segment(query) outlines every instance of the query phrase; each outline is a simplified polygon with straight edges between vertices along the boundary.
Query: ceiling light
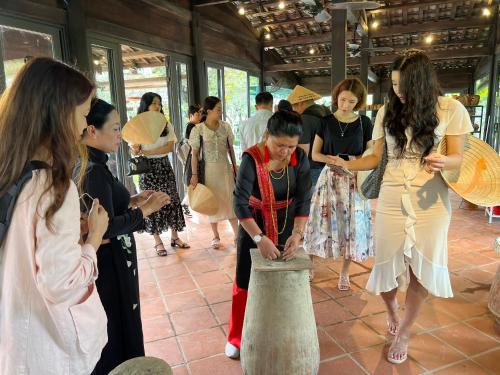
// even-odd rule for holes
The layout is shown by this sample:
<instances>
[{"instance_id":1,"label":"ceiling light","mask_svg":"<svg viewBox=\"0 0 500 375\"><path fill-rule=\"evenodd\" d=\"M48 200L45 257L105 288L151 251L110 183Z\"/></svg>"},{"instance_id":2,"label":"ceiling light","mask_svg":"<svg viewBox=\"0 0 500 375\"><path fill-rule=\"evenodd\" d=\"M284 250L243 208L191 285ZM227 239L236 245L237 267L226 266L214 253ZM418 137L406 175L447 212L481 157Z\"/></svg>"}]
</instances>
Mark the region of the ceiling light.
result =
<instances>
[{"instance_id":1,"label":"ceiling light","mask_svg":"<svg viewBox=\"0 0 500 375\"><path fill-rule=\"evenodd\" d=\"M100 64L99 60L93 60L94 65L96 65L96 66Z\"/></svg>"},{"instance_id":2,"label":"ceiling light","mask_svg":"<svg viewBox=\"0 0 500 375\"><path fill-rule=\"evenodd\" d=\"M286 6L284 1L280 1L278 7L280 10L283 10L285 7Z\"/></svg>"},{"instance_id":3,"label":"ceiling light","mask_svg":"<svg viewBox=\"0 0 500 375\"><path fill-rule=\"evenodd\" d=\"M266 40L270 40L271 38L271 34L270 33L266 33L265 36L265 38Z\"/></svg>"},{"instance_id":4,"label":"ceiling light","mask_svg":"<svg viewBox=\"0 0 500 375\"><path fill-rule=\"evenodd\" d=\"M309 53L309 54L313 55L315 52L316 51L312 48L310 48Z\"/></svg>"},{"instance_id":5,"label":"ceiling light","mask_svg":"<svg viewBox=\"0 0 500 375\"><path fill-rule=\"evenodd\" d=\"M491 16L491 12L489 8L483 8L482 13L483 16L487 17Z\"/></svg>"},{"instance_id":6,"label":"ceiling light","mask_svg":"<svg viewBox=\"0 0 500 375\"><path fill-rule=\"evenodd\" d=\"M238 11L238 12L240 15L244 15L245 14L245 10L243 6L241 6Z\"/></svg>"},{"instance_id":7,"label":"ceiling light","mask_svg":"<svg viewBox=\"0 0 500 375\"><path fill-rule=\"evenodd\" d=\"M433 36L431 35L427 36L425 39L425 43L430 44L433 42Z\"/></svg>"},{"instance_id":8,"label":"ceiling light","mask_svg":"<svg viewBox=\"0 0 500 375\"><path fill-rule=\"evenodd\" d=\"M372 30L373 29L377 29L379 26L379 22L377 21L373 21L371 25Z\"/></svg>"}]
</instances>

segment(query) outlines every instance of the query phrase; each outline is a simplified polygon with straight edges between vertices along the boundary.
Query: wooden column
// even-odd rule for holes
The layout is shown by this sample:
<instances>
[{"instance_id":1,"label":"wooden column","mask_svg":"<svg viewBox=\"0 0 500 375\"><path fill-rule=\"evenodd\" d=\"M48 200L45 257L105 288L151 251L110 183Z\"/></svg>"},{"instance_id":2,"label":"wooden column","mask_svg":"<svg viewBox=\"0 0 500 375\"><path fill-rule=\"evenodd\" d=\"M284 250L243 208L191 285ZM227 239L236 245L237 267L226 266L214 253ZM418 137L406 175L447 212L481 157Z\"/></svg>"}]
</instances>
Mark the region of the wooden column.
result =
<instances>
[{"instance_id":1,"label":"wooden column","mask_svg":"<svg viewBox=\"0 0 500 375\"><path fill-rule=\"evenodd\" d=\"M195 102L201 104L206 96L208 96L208 92L206 72L204 61L204 53L203 46L201 42L200 27L200 13L195 9L193 8L191 25L193 49L193 83Z\"/></svg>"},{"instance_id":2,"label":"wooden column","mask_svg":"<svg viewBox=\"0 0 500 375\"><path fill-rule=\"evenodd\" d=\"M332 12L332 18L331 25L332 39L331 52L332 56L331 75L331 84L332 88L346 77L346 58L347 52L346 45L347 23L347 11L343 9L334 9Z\"/></svg>"},{"instance_id":3,"label":"wooden column","mask_svg":"<svg viewBox=\"0 0 500 375\"><path fill-rule=\"evenodd\" d=\"M92 74L91 57L89 51L90 49L87 41L86 24L86 19L82 0L69 0L66 7L67 13L67 18L68 32L70 51L70 62L78 67L81 71L90 75Z\"/></svg>"},{"instance_id":4,"label":"wooden column","mask_svg":"<svg viewBox=\"0 0 500 375\"><path fill-rule=\"evenodd\" d=\"M364 35L362 36L361 47L361 52L360 75L360 79L361 81L365 86L368 91L369 71L369 53L367 49L369 46L369 40L368 35ZM362 110L360 114L366 114L366 110Z\"/></svg>"}]
</instances>

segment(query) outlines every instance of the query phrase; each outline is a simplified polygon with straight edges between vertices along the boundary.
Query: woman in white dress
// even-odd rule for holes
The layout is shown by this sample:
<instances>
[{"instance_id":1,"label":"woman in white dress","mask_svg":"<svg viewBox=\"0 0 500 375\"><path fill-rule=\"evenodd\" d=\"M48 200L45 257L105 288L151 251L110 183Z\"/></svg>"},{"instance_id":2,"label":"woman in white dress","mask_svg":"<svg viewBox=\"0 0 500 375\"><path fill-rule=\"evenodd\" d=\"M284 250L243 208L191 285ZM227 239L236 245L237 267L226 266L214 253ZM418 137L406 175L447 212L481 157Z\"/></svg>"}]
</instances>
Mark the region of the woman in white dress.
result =
<instances>
[{"instance_id":1,"label":"woman in white dress","mask_svg":"<svg viewBox=\"0 0 500 375\"><path fill-rule=\"evenodd\" d=\"M204 177L204 183L215 195L219 204L219 209L217 213L209 217L210 222L214 237L210 245L217 250L220 246L220 236L218 230L218 221L229 220L235 236L238 232L238 222L233 207L233 193L235 181L236 166L231 164L230 159L235 161L235 155L233 147L234 137L230 124L221 120L222 112L222 105L220 99L216 97L210 96L205 99L203 106L203 113L206 117L205 121L195 127L191 132L189 142L192 148L192 167L193 175L190 183L195 187L198 182L198 153L202 147L205 166Z\"/></svg>"},{"instance_id":2,"label":"woman in white dress","mask_svg":"<svg viewBox=\"0 0 500 375\"><path fill-rule=\"evenodd\" d=\"M456 169L460 167L466 134L473 130L468 113L464 106L456 100L440 96L440 89L430 59L421 51L412 50L397 59L391 68L392 88L388 95L389 102L378 112L373 132L374 154L363 158L349 161L336 157L335 164L354 170L371 170L379 164L385 145L387 146L388 161L383 178L376 209L376 260L367 285L368 291L381 295L388 309L388 332L396 336L388 352L388 360L393 363L401 363L406 360L411 328L428 293L438 297L448 298L453 297L447 265L447 237L451 216L451 209L447 186L439 173L443 169ZM399 322L396 295L398 288L407 288L405 308L403 318ZM447 137L447 155L436 154L436 148L442 137Z\"/></svg>"}]
</instances>

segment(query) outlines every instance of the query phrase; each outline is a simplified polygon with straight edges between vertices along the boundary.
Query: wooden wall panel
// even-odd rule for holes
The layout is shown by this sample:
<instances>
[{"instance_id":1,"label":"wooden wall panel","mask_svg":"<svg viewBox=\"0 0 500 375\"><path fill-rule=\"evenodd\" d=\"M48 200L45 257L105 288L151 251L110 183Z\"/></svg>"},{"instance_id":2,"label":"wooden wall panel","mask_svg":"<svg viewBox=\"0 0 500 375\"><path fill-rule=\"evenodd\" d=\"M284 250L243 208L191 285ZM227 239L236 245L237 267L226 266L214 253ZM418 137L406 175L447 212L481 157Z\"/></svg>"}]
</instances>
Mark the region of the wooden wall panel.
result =
<instances>
[{"instance_id":1,"label":"wooden wall panel","mask_svg":"<svg viewBox=\"0 0 500 375\"><path fill-rule=\"evenodd\" d=\"M136 0L103 0L99 1L91 0L85 0L85 10L87 17L106 22L106 23L135 30L158 37L174 41L179 44L191 45L191 31L189 22L169 12ZM113 30L110 26L108 32ZM183 53L185 51L173 51ZM140 42L135 40L133 42Z\"/></svg>"}]
</instances>

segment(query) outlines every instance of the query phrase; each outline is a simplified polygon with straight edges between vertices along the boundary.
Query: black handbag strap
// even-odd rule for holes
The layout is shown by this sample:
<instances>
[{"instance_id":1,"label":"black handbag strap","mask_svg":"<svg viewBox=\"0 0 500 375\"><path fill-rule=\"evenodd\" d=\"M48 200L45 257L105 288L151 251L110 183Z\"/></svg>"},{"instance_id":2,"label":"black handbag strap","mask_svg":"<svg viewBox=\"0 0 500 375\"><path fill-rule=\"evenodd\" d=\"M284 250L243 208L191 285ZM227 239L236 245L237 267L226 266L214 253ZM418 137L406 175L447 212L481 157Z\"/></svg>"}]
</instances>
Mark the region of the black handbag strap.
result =
<instances>
[{"instance_id":1,"label":"black handbag strap","mask_svg":"<svg viewBox=\"0 0 500 375\"><path fill-rule=\"evenodd\" d=\"M1 245L10 225L14 209L17 199L26 183L31 180L34 170L44 169L49 167L46 163L39 161L29 161L26 165L17 181L13 184L5 194L0 197L0 245Z\"/></svg>"}]
</instances>

